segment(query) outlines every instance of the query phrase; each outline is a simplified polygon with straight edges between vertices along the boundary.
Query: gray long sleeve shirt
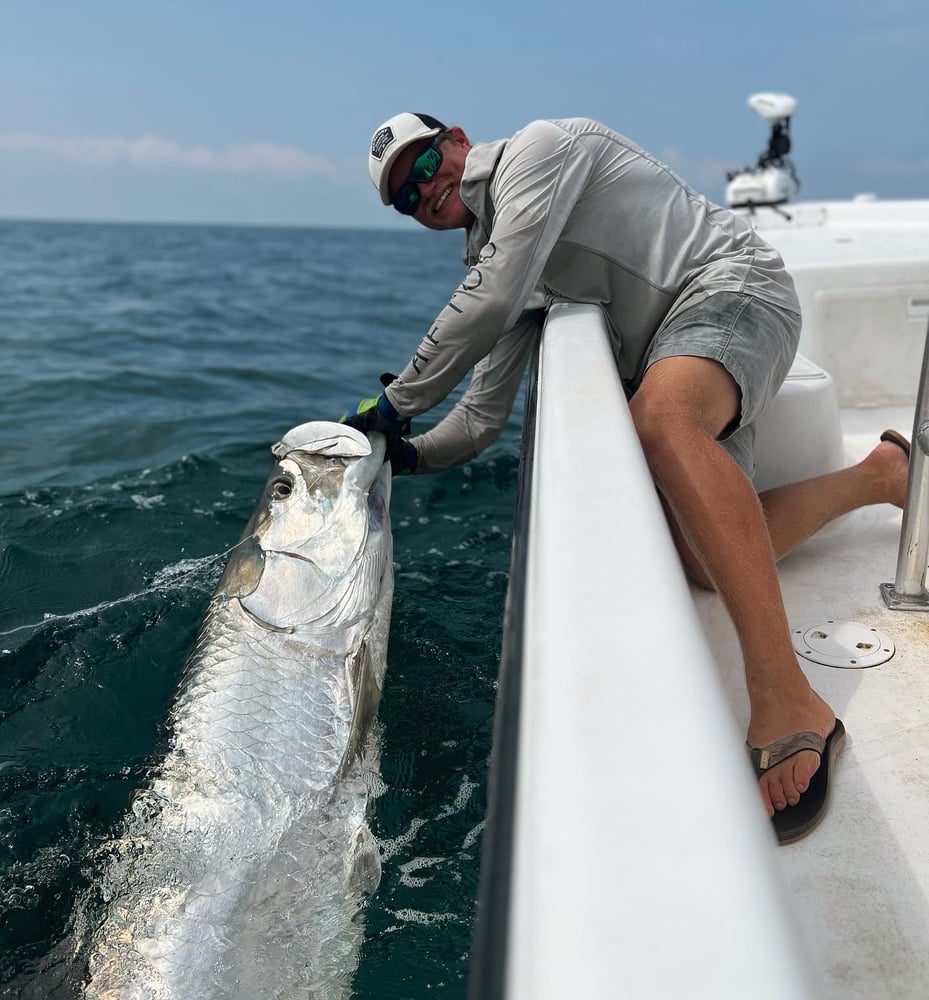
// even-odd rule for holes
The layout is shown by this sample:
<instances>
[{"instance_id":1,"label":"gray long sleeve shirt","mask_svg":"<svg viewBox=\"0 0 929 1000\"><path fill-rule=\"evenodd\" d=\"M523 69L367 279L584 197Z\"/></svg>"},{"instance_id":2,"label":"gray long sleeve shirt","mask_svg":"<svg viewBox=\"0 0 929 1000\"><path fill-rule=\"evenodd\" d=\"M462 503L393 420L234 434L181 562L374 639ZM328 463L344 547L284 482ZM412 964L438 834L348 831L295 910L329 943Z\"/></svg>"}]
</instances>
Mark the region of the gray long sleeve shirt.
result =
<instances>
[{"instance_id":1,"label":"gray long sleeve shirt","mask_svg":"<svg viewBox=\"0 0 929 1000\"><path fill-rule=\"evenodd\" d=\"M719 291L746 292L791 311L800 312L793 284L778 253L765 243L744 219L700 197L654 157L623 136L588 118L532 122L510 139L474 146L468 154L459 194L476 219L467 232L467 274L401 374L385 391L399 413L412 417L434 407L474 368L471 384L451 413L428 433L412 439L419 454L418 471L429 472L464 463L496 439L505 424L529 357L537 344L546 305L558 300L599 304L605 313L620 376L629 383L639 378L648 346L661 326L684 309Z\"/></svg>"}]
</instances>

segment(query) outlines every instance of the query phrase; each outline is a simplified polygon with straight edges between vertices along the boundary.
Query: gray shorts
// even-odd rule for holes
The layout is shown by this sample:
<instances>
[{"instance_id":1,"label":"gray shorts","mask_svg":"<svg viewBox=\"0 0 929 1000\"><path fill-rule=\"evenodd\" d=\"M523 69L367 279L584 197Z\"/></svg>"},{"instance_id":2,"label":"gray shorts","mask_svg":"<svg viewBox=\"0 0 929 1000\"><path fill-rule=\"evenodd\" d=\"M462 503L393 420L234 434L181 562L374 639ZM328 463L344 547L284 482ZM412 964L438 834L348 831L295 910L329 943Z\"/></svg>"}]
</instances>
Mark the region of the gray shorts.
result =
<instances>
[{"instance_id":1,"label":"gray shorts","mask_svg":"<svg viewBox=\"0 0 929 1000\"><path fill-rule=\"evenodd\" d=\"M754 471L754 422L770 403L789 371L795 356L800 335L801 315L743 293L719 292L683 311L659 329L649 347L643 371L660 359L678 356L696 356L718 361L733 376L741 391L741 414L720 436L721 443L750 478Z\"/></svg>"}]
</instances>

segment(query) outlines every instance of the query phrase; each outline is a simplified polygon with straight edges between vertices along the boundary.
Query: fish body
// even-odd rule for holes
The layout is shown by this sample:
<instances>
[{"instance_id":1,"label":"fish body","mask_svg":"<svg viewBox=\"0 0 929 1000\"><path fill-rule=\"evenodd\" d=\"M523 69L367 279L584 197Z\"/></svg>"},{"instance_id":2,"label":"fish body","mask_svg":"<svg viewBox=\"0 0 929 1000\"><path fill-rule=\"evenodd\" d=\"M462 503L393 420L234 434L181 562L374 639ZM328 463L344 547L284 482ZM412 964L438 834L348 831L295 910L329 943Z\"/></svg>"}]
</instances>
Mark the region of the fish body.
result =
<instances>
[{"instance_id":1,"label":"fish body","mask_svg":"<svg viewBox=\"0 0 929 1000\"><path fill-rule=\"evenodd\" d=\"M363 930L358 909L380 877L379 853L365 820L378 756L373 728L384 677L393 585L389 465L384 464L384 440L339 424L315 421L292 429L272 450L277 461L262 498L213 595L171 713L169 747L150 784L136 796L123 835L111 846L102 886L105 914L93 933L84 996L94 998L347 997Z\"/></svg>"}]
</instances>

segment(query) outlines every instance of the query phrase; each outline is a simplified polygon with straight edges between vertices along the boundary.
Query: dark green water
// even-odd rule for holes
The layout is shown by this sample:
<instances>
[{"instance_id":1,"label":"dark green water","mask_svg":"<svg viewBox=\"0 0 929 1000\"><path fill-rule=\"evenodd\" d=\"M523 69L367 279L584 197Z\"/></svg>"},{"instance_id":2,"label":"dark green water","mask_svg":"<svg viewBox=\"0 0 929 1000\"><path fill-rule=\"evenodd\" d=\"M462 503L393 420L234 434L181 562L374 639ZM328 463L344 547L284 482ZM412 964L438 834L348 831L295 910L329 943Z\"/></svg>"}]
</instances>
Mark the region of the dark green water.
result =
<instances>
[{"instance_id":1,"label":"dark green water","mask_svg":"<svg viewBox=\"0 0 929 1000\"><path fill-rule=\"evenodd\" d=\"M336 419L355 398L375 392L379 372L401 367L461 276L460 240L428 233L15 223L0 223L0 923L0 996L70 996L81 969L67 951L75 901L99 874L98 850L117 829L133 790L142 785L165 737L164 724L183 665L224 562L257 501L270 466L268 449L289 427L309 419ZM517 412L499 444L465 470L395 480L392 511L397 572L387 678L381 713L385 791L375 802L372 826L383 851L383 880L367 906L365 942L354 986L358 998L463 997L466 985L515 494L520 416ZM447 404L420 422L427 427Z\"/></svg>"}]
</instances>

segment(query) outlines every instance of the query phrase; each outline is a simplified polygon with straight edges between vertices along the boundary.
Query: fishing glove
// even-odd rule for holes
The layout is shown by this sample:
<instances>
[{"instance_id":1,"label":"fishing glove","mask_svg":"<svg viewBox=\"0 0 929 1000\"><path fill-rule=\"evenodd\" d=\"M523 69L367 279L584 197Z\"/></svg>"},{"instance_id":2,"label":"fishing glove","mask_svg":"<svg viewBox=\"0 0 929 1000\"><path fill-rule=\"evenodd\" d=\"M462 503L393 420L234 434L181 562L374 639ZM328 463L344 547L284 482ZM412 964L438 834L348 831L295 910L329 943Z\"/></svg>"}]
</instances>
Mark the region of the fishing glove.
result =
<instances>
[{"instance_id":1,"label":"fishing glove","mask_svg":"<svg viewBox=\"0 0 929 1000\"><path fill-rule=\"evenodd\" d=\"M399 415L384 393L378 396L360 401L351 414L342 416L341 422L353 427L364 433L378 431L385 434L386 442L385 460L390 462L393 475L415 472L418 461L418 453L413 445L402 439L402 435L410 433L411 427L410 419ZM385 373L380 376L380 383L386 388L398 377L394 374Z\"/></svg>"},{"instance_id":2,"label":"fishing glove","mask_svg":"<svg viewBox=\"0 0 929 1000\"><path fill-rule=\"evenodd\" d=\"M415 448L410 442L398 437L392 437L388 435L386 439L387 443L385 460L390 462L392 474L396 475L415 472L418 461L418 454Z\"/></svg>"},{"instance_id":3,"label":"fishing glove","mask_svg":"<svg viewBox=\"0 0 929 1000\"><path fill-rule=\"evenodd\" d=\"M392 436L397 438L410 432L410 420L398 413L384 393L374 397L361 400L350 413L342 417L342 422L364 433L383 432L389 440Z\"/></svg>"}]
</instances>

